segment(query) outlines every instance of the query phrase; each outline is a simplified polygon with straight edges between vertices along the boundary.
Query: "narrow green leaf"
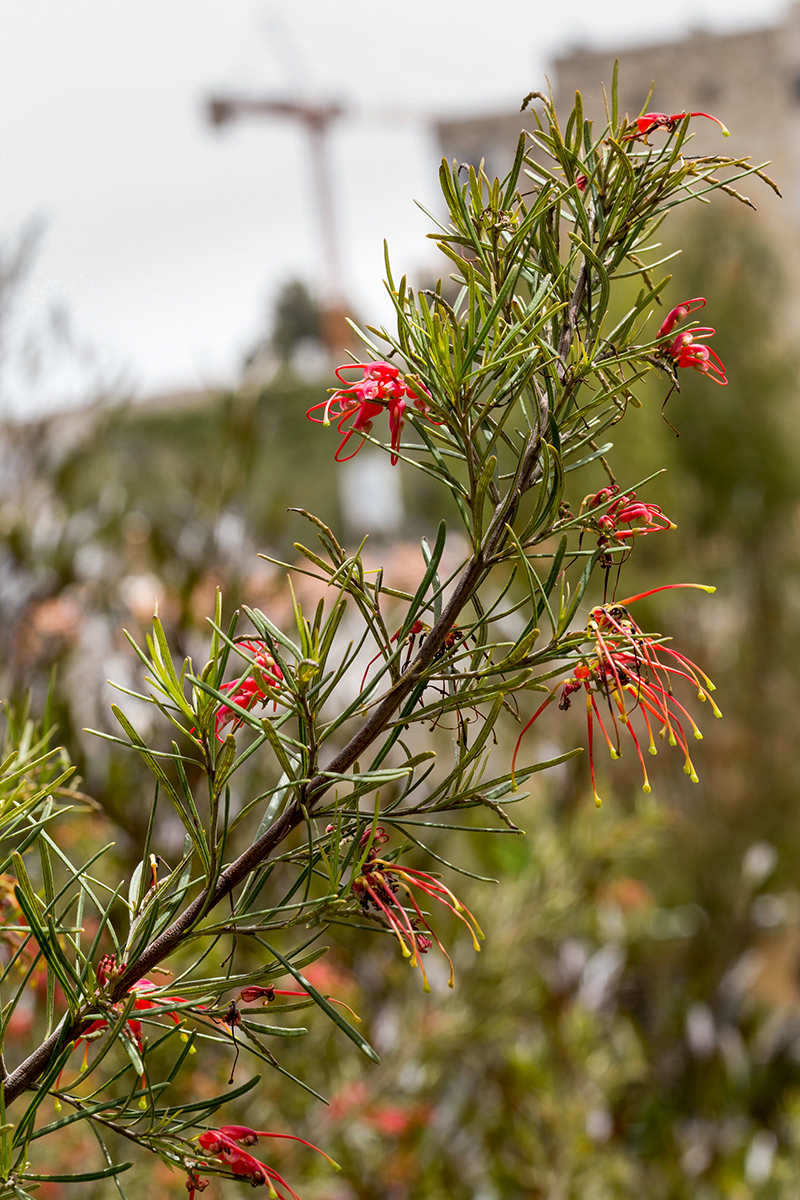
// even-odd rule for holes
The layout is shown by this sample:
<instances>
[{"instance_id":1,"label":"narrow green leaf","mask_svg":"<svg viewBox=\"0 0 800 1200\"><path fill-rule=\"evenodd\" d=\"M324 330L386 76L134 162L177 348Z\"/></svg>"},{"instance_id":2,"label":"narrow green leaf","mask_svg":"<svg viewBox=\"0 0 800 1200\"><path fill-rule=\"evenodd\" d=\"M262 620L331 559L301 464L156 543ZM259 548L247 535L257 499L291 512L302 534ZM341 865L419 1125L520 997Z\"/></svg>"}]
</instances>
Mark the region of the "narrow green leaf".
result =
<instances>
[{"instance_id":1,"label":"narrow green leaf","mask_svg":"<svg viewBox=\"0 0 800 1200\"><path fill-rule=\"evenodd\" d=\"M134 1165L132 1161L119 1164L115 1164L93 1172L65 1174L39 1174L26 1172L19 1177L25 1181L56 1182L63 1182L68 1183L92 1181L111 1177L122 1173L128 1170Z\"/></svg>"},{"instance_id":2,"label":"narrow green leaf","mask_svg":"<svg viewBox=\"0 0 800 1200\"><path fill-rule=\"evenodd\" d=\"M584 595L594 569L603 553L602 549L598 548L588 560L580 578L575 594L567 608L560 618L556 636L560 638L568 628Z\"/></svg>"},{"instance_id":3,"label":"narrow green leaf","mask_svg":"<svg viewBox=\"0 0 800 1200\"><path fill-rule=\"evenodd\" d=\"M472 507L474 516L474 543L477 549L480 545L483 535L483 511L487 491L496 471L497 459L495 455L489 455L475 489L475 495Z\"/></svg>"},{"instance_id":4,"label":"narrow green leaf","mask_svg":"<svg viewBox=\"0 0 800 1200\"><path fill-rule=\"evenodd\" d=\"M296 980L326 1014L365 1055L375 1063L380 1063L380 1059L375 1051L369 1044L324 997L292 964L289 960L268 943L263 942L274 956Z\"/></svg>"},{"instance_id":5,"label":"narrow green leaf","mask_svg":"<svg viewBox=\"0 0 800 1200\"><path fill-rule=\"evenodd\" d=\"M446 523L443 519L438 527L436 540L432 551L427 549L427 541L423 546L423 552L427 565L426 570L409 607L407 615L398 638L398 643L402 643L408 635L412 626L423 606L424 598L431 581L435 580L437 569L445 547L447 530Z\"/></svg>"},{"instance_id":6,"label":"narrow green leaf","mask_svg":"<svg viewBox=\"0 0 800 1200\"><path fill-rule=\"evenodd\" d=\"M502 202L503 209L509 209L517 189L520 172L523 164L527 140L526 135L523 131L519 138L513 164L504 181L506 186Z\"/></svg>"}]
</instances>

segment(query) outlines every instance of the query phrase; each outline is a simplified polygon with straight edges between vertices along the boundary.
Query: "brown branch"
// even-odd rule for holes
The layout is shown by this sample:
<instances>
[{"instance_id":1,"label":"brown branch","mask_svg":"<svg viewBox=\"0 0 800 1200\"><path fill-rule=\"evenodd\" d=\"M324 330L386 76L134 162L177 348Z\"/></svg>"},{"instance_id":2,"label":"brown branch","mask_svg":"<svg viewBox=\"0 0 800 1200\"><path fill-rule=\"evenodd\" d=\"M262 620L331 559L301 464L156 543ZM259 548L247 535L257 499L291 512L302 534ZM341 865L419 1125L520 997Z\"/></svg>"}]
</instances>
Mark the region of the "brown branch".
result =
<instances>
[{"instance_id":1,"label":"brown branch","mask_svg":"<svg viewBox=\"0 0 800 1200\"><path fill-rule=\"evenodd\" d=\"M567 318L564 324L558 347L558 353L561 363L559 373L562 383L566 375L568 357L575 331L578 313L586 290L588 275L586 260L584 257L567 311Z\"/></svg>"}]
</instances>

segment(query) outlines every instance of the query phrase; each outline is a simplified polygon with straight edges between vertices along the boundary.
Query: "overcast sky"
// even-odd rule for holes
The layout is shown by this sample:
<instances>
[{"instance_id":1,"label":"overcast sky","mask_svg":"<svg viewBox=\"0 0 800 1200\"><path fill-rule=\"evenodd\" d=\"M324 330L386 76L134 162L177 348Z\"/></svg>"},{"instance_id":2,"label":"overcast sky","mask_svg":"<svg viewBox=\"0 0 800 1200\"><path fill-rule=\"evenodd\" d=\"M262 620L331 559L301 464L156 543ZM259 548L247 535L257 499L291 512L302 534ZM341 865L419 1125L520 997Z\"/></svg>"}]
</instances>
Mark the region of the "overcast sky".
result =
<instances>
[{"instance_id":1,"label":"overcast sky","mask_svg":"<svg viewBox=\"0 0 800 1200\"><path fill-rule=\"evenodd\" d=\"M205 123L203 101L213 91L338 100L354 111L330 138L347 292L363 320L382 319L382 240L387 237L396 266L414 275L432 258L424 237L429 225L413 202L435 205L438 150L424 117L515 109L524 93L541 86L550 58L578 45L614 48L679 37L690 29L729 30L774 23L786 6L778 0L673 0L665 6L631 0L551 2L536 0L169 0L8 0L0 8L0 253L6 258L24 230L40 229L28 277L0 326L0 404L3 412L25 413L77 403L102 381L140 395L234 381L244 353L267 325L271 303L282 283L296 276L317 283L319 251L306 142L300 128L279 119L243 121L215 132ZM26 370L43 348L45 365L34 381Z\"/></svg>"}]
</instances>

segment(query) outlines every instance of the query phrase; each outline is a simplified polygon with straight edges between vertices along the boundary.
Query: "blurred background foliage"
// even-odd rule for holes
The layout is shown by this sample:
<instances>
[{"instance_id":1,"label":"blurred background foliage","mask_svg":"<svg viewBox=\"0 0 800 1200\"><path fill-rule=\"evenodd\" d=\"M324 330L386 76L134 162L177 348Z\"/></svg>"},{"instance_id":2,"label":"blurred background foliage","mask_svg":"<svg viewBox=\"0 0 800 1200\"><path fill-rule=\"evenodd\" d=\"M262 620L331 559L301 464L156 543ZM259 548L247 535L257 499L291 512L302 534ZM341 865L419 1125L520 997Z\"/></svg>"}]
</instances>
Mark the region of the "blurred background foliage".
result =
<instances>
[{"instance_id":1,"label":"blurred background foliage","mask_svg":"<svg viewBox=\"0 0 800 1200\"><path fill-rule=\"evenodd\" d=\"M781 270L749 226L716 212L688 227L667 304L701 294L731 383L724 389L692 375L660 412L670 381L654 381L617 431L610 459L623 489L666 464L668 472L639 490L640 498L661 503L678 531L640 540L617 588L619 598L662 582L697 581L718 585L714 598L672 591L636 605L641 627L664 630L716 680L724 722L704 721L695 786L663 755L654 766L654 797L642 797L636 761L598 762L603 809L593 810L584 755L540 777L512 814L529 836L438 833L432 848L447 860L452 837L467 838L466 867L496 885L461 877L455 889L483 924L488 940L478 957L457 929L441 930L457 964L453 994L431 956L432 996L424 995L390 939L335 927L323 939L336 947L309 971L313 980L358 1009L383 1065L370 1067L322 1021L277 1048L281 1064L331 1099L327 1109L276 1073L262 1082L227 1119L310 1136L344 1164L341 1177L287 1144L262 1149L305 1198L504 1200L633 1197L749 1200L798 1194L800 1183L800 910L798 794L798 510L797 361L781 338ZM239 392L126 407L98 408L2 429L0 603L3 692L42 709L52 666L59 733L98 809L78 807L61 834L87 846L114 838L121 869L130 869L152 791L138 764L82 729L110 730L106 679L137 687L139 670L121 627L141 638L156 602L174 645L201 661L215 588L222 585L228 613L243 600L267 610L278 623L289 613L283 570L255 557L261 551L292 562L304 523L286 508L303 505L357 543L368 528L373 496L365 493L363 529L345 511L335 431L310 426L304 414L333 381L312 374L320 321L301 286L285 290L270 339L253 349ZM403 516L377 534L375 555L398 579L417 568L419 535L432 535L442 513L425 477L400 467ZM569 715L550 710L528 737L525 753L542 758L583 741L580 704ZM128 1196L183 1195L183 1179L147 1162L123 1180ZM182 1087L201 1092L230 1071L231 1055L203 1053ZM34 995L9 1032L14 1060L39 1034ZM73 1167L91 1151L67 1137L51 1147L51 1169ZM214 1195L240 1194L236 1185L213 1180ZM83 1186L87 1200L109 1195L106 1185ZM59 1184L46 1184L45 1200L68 1194ZM511 728L496 752L509 755L515 734Z\"/></svg>"}]
</instances>

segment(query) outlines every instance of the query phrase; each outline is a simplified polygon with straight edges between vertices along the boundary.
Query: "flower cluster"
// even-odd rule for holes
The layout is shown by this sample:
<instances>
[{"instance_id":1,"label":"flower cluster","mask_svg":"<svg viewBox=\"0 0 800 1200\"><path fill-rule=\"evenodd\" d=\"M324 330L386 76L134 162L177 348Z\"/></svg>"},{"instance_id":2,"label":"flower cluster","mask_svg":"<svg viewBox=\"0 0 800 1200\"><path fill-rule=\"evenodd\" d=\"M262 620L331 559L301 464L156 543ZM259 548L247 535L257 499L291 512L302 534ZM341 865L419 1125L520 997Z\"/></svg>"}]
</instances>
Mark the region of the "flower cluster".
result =
<instances>
[{"instance_id":1,"label":"flower cluster","mask_svg":"<svg viewBox=\"0 0 800 1200\"><path fill-rule=\"evenodd\" d=\"M257 1145L259 1137L294 1140L312 1148L324 1157L339 1171L339 1165L319 1148L295 1135L253 1130L246 1126L231 1125L205 1131L196 1139L203 1149L229 1167L234 1177L249 1181L253 1187L268 1185L271 1195L286 1200L283 1189L295 1200L299 1200L297 1194L276 1170L259 1161L241 1147ZM190 1174L187 1184L191 1200L195 1190L201 1190L207 1183Z\"/></svg>"},{"instance_id":2,"label":"flower cluster","mask_svg":"<svg viewBox=\"0 0 800 1200\"><path fill-rule=\"evenodd\" d=\"M626 140L647 139L650 134L660 129L663 129L672 134L681 122L688 117L703 117L711 120L719 125L724 136L730 136L730 132L718 118L703 112L683 112L672 114L649 112L635 119L636 130L626 136Z\"/></svg>"},{"instance_id":3,"label":"flower cluster","mask_svg":"<svg viewBox=\"0 0 800 1200\"><path fill-rule=\"evenodd\" d=\"M334 421L343 438L335 454L335 461L343 462L357 454L363 443L363 436L370 433L374 419L386 409L389 417L393 466L398 462L398 454L407 405L410 399L419 413L428 418L428 407L425 401L405 383L398 368L384 360L368 363L345 364L336 368L336 376L345 386L332 392L329 399L308 409L306 417L327 427ZM344 455L343 451L354 434L362 437L355 449ZM352 384L341 372L360 370L363 377ZM322 409L322 417L312 415Z\"/></svg>"},{"instance_id":4,"label":"flower cluster","mask_svg":"<svg viewBox=\"0 0 800 1200\"><path fill-rule=\"evenodd\" d=\"M662 354L669 359L675 368L692 368L704 374L718 384L727 385L724 365L714 351L702 343L716 333L713 327L697 327L681 330L671 339L672 332L675 326L696 310L705 306L706 302L701 296L683 302L671 310L659 329L657 336L661 344L660 349Z\"/></svg>"},{"instance_id":5,"label":"flower cluster","mask_svg":"<svg viewBox=\"0 0 800 1200\"><path fill-rule=\"evenodd\" d=\"M698 667L682 654L642 631L628 612L627 605L666 588L658 588L622 601L596 607L591 610L586 632L593 648L574 669L571 676L553 689L525 726L517 741L512 762L512 778L518 752L525 733L554 699L560 687L559 708L565 711L571 706L572 696L582 689L586 693L588 749L593 793L597 806L601 803L596 787L593 754L594 723L596 719L613 760L621 756L619 724L627 728L642 766L645 793L651 790L640 742L631 722L633 715L639 713L647 733L649 754L657 754L654 731L671 746L678 746L685 755L684 770L695 783L698 779L690 754L685 724L690 728L694 737L700 739L702 735L690 713L673 695L672 679L684 679L695 688L699 701L709 701L715 716L722 716L710 694L715 686ZM686 584L665 587L700 587L704 590L714 591L701 585ZM610 734L598 705L598 700L606 713Z\"/></svg>"},{"instance_id":6,"label":"flower cluster","mask_svg":"<svg viewBox=\"0 0 800 1200\"><path fill-rule=\"evenodd\" d=\"M158 986L148 979L143 978L134 983L127 993L136 996L132 1007L136 1011L144 1011L154 1009L164 1010L169 1004L185 1008L187 1002L181 997L170 996L153 999L149 998L151 993L158 991ZM104 987L124 969L125 964L117 965L114 956L106 955L99 961L96 973L99 984ZM104 1018L97 1018L89 1024L74 1044L76 1048L82 1042L86 1042L81 1070L85 1070L88 1056L89 1044L97 1033L108 1026L108 1021ZM126 1029L141 1054L144 1048L142 1025L138 1018L131 1017L126 1020ZM174 1011L167 1011L163 1014L168 1016L176 1026L181 1026L181 1017ZM141 1086L145 1087L145 1080L143 1075ZM120 1004L116 1004L114 1010L120 1009Z\"/></svg>"},{"instance_id":7,"label":"flower cluster","mask_svg":"<svg viewBox=\"0 0 800 1200\"><path fill-rule=\"evenodd\" d=\"M353 889L366 915L378 915L397 937L403 956L409 959L412 967L419 966L423 979L423 988L427 992L430 988L421 956L435 943L450 965L449 987L454 987L454 970L452 960L420 908L412 889L442 904L457 916L469 930L475 951L481 950L478 940L484 936L475 918L448 888L433 876L423 871L402 867L379 857L375 847L389 840L382 826L373 831L366 831L361 840L361 846L370 845L360 871L353 883ZM414 912L409 912L397 896L405 896Z\"/></svg>"},{"instance_id":8,"label":"flower cluster","mask_svg":"<svg viewBox=\"0 0 800 1200\"><path fill-rule=\"evenodd\" d=\"M598 545L602 547L611 544L630 545L633 538L655 531L676 528L675 524L663 513L659 505L636 500L636 491L621 493L617 484L610 484L584 500L581 510L589 515L591 526L598 534ZM598 517L592 517L594 510L607 504L606 510Z\"/></svg>"},{"instance_id":9,"label":"flower cluster","mask_svg":"<svg viewBox=\"0 0 800 1200\"><path fill-rule=\"evenodd\" d=\"M263 641L255 639L249 639L238 643L253 655L253 662L247 674L243 678L223 684L220 690L229 694L232 703L248 711L258 703L264 704L269 698L267 689L279 687L283 677L280 669ZM222 731L230 722L234 731L243 723L241 716L230 705L222 705L216 714L215 729L217 739L222 741Z\"/></svg>"}]
</instances>

